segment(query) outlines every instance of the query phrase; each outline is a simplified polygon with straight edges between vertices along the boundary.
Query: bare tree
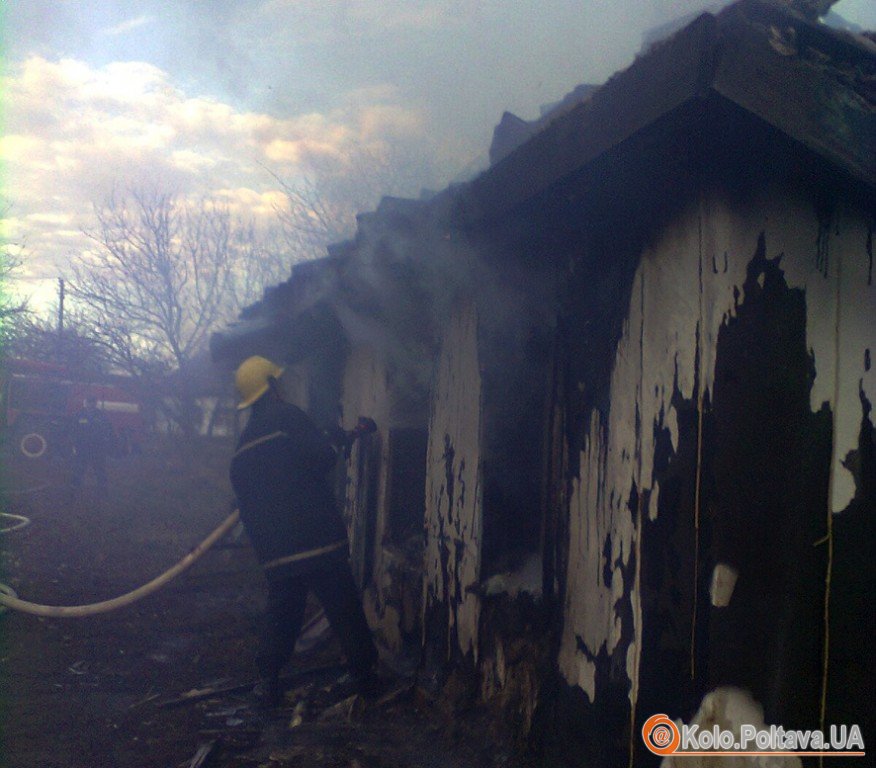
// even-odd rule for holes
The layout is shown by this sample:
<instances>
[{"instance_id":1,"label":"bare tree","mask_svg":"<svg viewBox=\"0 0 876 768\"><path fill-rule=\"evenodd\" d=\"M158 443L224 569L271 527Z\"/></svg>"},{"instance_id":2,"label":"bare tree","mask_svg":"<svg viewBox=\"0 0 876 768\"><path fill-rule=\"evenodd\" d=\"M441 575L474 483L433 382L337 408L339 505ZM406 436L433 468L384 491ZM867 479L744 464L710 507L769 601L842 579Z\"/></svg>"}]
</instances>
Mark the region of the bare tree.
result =
<instances>
[{"instance_id":1,"label":"bare tree","mask_svg":"<svg viewBox=\"0 0 876 768\"><path fill-rule=\"evenodd\" d=\"M286 206L276 209L288 250L300 260L323 257L327 246L344 240L354 235L357 214L374 209L383 196L420 195L424 181L431 180L434 174L424 155L397 145L362 148L343 158L311 157L307 159L306 170L292 182L270 171L286 196Z\"/></svg>"},{"instance_id":2,"label":"bare tree","mask_svg":"<svg viewBox=\"0 0 876 768\"><path fill-rule=\"evenodd\" d=\"M57 310L51 308L43 315L31 310L25 311L16 317L8 341L7 351L13 358L60 363L74 376L81 378L99 376L107 371L108 363L104 350L93 342L80 317L67 311L63 331L56 325Z\"/></svg>"},{"instance_id":3,"label":"bare tree","mask_svg":"<svg viewBox=\"0 0 876 768\"><path fill-rule=\"evenodd\" d=\"M252 226L236 220L226 205L208 198L191 205L173 194L135 189L123 196L113 195L104 204L95 206L96 228L85 232L97 246L74 262L70 293L83 314L92 340L103 348L110 363L135 377L149 393L162 394L162 384L170 373L176 373L174 391L163 393L163 409L188 434L192 433L199 417L195 402L196 392L188 383L187 371L194 357L205 350L211 332L237 315L241 307L255 298L276 269L278 254L266 254Z\"/></svg>"},{"instance_id":4,"label":"bare tree","mask_svg":"<svg viewBox=\"0 0 876 768\"><path fill-rule=\"evenodd\" d=\"M5 348L15 336L20 325L27 313L27 302L13 297L8 286L10 280L13 276L18 264L9 257L7 253L3 252L0 255L0 344Z\"/></svg>"},{"instance_id":5,"label":"bare tree","mask_svg":"<svg viewBox=\"0 0 876 768\"><path fill-rule=\"evenodd\" d=\"M20 325L27 315L27 301L14 297L9 287L10 282L14 280L21 267L21 246L15 243L0 241L0 345L4 353L11 341L15 336ZM0 208L0 221L4 218L9 208L9 204L2 204Z\"/></svg>"}]
</instances>

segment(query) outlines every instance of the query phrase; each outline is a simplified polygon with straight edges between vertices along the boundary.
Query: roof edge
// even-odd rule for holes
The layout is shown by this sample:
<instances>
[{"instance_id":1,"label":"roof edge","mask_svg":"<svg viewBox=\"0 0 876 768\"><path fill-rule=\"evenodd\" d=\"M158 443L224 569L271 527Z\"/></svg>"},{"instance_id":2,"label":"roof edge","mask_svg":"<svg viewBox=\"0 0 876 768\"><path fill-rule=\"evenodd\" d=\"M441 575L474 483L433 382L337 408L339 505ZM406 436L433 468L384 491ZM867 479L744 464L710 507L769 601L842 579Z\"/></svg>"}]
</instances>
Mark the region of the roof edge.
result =
<instances>
[{"instance_id":1,"label":"roof edge","mask_svg":"<svg viewBox=\"0 0 876 768\"><path fill-rule=\"evenodd\" d=\"M469 219L492 218L542 192L570 173L592 161L691 99L707 94L716 67L717 21L714 15L706 13L611 78L585 102L551 123L543 130L471 182L461 194Z\"/></svg>"},{"instance_id":2,"label":"roof edge","mask_svg":"<svg viewBox=\"0 0 876 768\"><path fill-rule=\"evenodd\" d=\"M876 187L876 110L872 110L872 100L851 81L844 80L840 70L851 65L871 67L874 53L862 41L806 19L779 0L741 0L715 14L706 13L619 72L586 101L554 121L458 192L458 201L469 224L498 217L538 195L689 102L703 100L713 92L764 121L867 187ZM800 57L771 38L787 30L800 41ZM820 68L801 55L824 56L825 64ZM831 100L830 88L835 88L836 98Z\"/></svg>"}]
</instances>

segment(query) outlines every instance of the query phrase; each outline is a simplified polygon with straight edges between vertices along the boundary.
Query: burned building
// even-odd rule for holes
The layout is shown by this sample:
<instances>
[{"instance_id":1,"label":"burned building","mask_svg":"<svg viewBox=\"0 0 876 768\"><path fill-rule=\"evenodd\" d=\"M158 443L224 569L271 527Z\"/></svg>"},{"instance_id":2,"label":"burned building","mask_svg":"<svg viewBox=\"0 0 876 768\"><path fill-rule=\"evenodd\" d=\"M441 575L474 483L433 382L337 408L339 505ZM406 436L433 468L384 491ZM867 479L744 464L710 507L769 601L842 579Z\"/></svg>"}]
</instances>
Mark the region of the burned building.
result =
<instances>
[{"instance_id":1,"label":"burned building","mask_svg":"<svg viewBox=\"0 0 876 768\"><path fill-rule=\"evenodd\" d=\"M459 702L485 702L551 765L657 765L639 737L643 721L657 712L689 720L709 692L726 685L746 689L768 721L792 728L857 722L872 736L874 443L871 405L876 387L871 359L876 340L876 289L872 284L876 172L876 47L870 40L814 24L776 0L743 0L714 15L703 15L509 152L478 178L424 201L384 200L375 212L361 216L356 237L319 261L302 265L213 343L214 359L232 364L253 353L287 362L300 383L299 401L320 419L352 425L360 413L375 417L380 432L350 455L341 483L355 566L373 627L389 653L414 655L425 687Z\"/></svg>"}]
</instances>

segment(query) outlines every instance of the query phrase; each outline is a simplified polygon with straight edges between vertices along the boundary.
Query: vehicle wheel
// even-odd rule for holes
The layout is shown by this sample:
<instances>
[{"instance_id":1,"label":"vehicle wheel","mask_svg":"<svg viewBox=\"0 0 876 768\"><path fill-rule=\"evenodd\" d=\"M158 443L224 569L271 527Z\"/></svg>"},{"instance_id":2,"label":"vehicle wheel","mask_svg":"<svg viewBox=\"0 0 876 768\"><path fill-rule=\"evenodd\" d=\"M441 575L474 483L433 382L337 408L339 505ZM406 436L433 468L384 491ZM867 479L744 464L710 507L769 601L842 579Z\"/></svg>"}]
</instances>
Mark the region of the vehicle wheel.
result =
<instances>
[{"instance_id":1,"label":"vehicle wheel","mask_svg":"<svg viewBox=\"0 0 876 768\"><path fill-rule=\"evenodd\" d=\"M30 430L25 432L20 436L18 445L21 453L26 457L30 459L37 459L43 457L46 453L48 449L48 441L42 432L34 430Z\"/></svg>"}]
</instances>

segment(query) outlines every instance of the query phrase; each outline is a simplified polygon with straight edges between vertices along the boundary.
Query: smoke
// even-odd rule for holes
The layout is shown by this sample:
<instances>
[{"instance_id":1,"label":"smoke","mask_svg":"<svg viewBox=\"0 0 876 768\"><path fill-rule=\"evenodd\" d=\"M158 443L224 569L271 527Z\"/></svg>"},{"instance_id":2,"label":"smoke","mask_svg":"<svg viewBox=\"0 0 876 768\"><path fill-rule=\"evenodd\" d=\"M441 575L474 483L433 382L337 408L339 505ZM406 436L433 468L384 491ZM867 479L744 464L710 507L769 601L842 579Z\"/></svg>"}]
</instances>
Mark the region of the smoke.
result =
<instances>
[{"instance_id":1,"label":"smoke","mask_svg":"<svg viewBox=\"0 0 876 768\"><path fill-rule=\"evenodd\" d=\"M361 175L351 148L398 155L400 151L430 162L405 164L405 183L382 182L356 210L369 210L382 194L416 195L418 186L441 188L465 169L483 168L493 128L506 110L529 121L580 83L599 83L630 64L649 33L666 34L669 23L716 5L710 0L619 0L613 3L551 2L469 3L459 0L377 3L354 0L340 4L280 0L216 1L208 14L193 0L171 4L150 0L136 4L87 0L79 5L33 0L4 7L6 120L0 154L16 215L6 222L13 238L29 245L28 273L55 277L65 270L66 254L86 247L80 230L89 224L90 203L102 199L113 185L133 187L158 176L182 194L211 195L220 190L240 190L262 197L278 190L266 167L291 182L314 169L299 161L330 157L340 160L326 177L331 185L356 186ZM863 27L876 25L876 11L868 0L841 0L833 10Z\"/></svg>"}]
</instances>

